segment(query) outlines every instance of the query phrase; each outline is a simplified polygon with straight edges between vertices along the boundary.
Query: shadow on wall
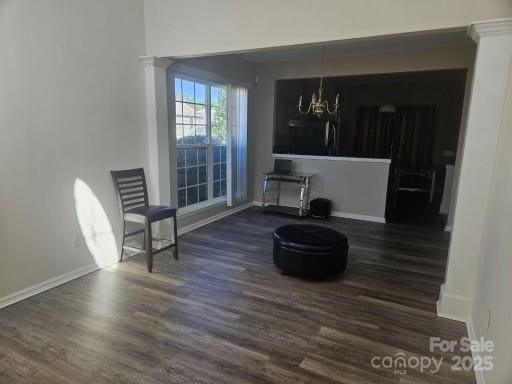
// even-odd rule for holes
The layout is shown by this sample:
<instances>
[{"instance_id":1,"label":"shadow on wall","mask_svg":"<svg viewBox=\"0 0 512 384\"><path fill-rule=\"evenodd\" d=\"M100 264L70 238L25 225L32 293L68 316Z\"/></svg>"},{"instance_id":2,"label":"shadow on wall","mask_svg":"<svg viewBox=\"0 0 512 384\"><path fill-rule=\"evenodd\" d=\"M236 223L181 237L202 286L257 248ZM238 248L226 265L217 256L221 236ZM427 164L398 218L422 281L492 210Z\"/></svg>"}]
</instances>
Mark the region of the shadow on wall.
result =
<instances>
[{"instance_id":1,"label":"shadow on wall","mask_svg":"<svg viewBox=\"0 0 512 384\"><path fill-rule=\"evenodd\" d=\"M102 267L117 262L119 258L119 253L112 226L105 210L99 200L89 186L82 179L76 178L74 184L74 192L75 210L83 238L88 249L98 267Z\"/></svg>"}]
</instances>

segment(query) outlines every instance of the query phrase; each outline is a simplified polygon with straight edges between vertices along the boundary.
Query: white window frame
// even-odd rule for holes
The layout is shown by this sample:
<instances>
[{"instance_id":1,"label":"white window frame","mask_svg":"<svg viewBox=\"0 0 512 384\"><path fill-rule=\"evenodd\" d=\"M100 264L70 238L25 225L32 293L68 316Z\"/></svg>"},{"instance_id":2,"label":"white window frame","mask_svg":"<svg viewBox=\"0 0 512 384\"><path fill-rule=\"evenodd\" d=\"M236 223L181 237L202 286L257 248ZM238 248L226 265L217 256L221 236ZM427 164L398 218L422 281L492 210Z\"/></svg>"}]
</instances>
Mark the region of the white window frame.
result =
<instances>
[{"instance_id":1,"label":"white window frame","mask_svg":"<svg viewBox=\"0 0 512 384\"><path fill-rule=\"evenodd\" d=\"M206 131L208 142L207 144L178 144L176 140L176 114L175 107L171 108L172 112L173 139L170 143L174 143L174 151L177 155L178 148L192 148L196 147L207 148L207 179L208 199L194 204L179 208L177 213L179 217L184 217L206 210L215 206L226 205L228 194L215 198L213 196L213 148L219 144L213 144L211 138L211 87L222 87L228 92L229 84L224 84L202 78L198 76L193 76L180 72L175 72L170 77L170 93L172 101L172 105L176 106L175 81L176 78L206 85L205 97L206 123ZM229 119L227 122L226 152L227 154L229 142ZM177 161L174 157L174 164L171 168L171 172L174 172L177 176ZM176 182L174 186L176 199L176 206L178 206L178 186ZM228 113L228 107L226 104L226 113ZM226 190L231 187L226 184ZM229 165L230 164L226 164L226 169ZM228 184L227 178L225 183Z\"/></svg>"}]
</instances>

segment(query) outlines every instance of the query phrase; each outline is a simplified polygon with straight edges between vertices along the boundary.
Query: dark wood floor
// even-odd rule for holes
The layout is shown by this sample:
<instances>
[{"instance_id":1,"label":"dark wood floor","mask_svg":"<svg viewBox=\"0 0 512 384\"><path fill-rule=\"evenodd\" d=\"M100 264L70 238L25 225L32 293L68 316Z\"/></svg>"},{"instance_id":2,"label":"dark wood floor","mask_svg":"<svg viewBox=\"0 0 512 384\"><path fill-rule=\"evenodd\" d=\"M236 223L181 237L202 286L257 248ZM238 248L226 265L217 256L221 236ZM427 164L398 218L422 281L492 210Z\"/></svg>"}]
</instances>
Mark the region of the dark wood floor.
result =
<instances>
[{"instance_id":1,"label":"dark wood floor","mask_svg":"<svg viewBox=\"0 0 512 384\"><path fill-rule=\"evenodd\" d=\"M435 317L435 302L444 273L448 239L447 234L414 227L377 224L338 219L328 224L345 233L350 241L349 267L341 280L326 282L309 282L280 276L273 265L271 233L277 226L296 221L291 218L261 214L259 209L251 208L182 236L179 262L166 253L155 256L154 274L147 274L142 255L133 257L122 263L88 275L6 308L0 310L0 383L7 383L296 383L474 383L472 373L451 371L451 354L429 353L429 336L455 340L466 334L464 324ZM374 369L370 363L373 356L393 356L399 352L408 357L431 356L446 358L438 374L408 368L403 376L390 369Z\"/></svg>"}]
</instances>

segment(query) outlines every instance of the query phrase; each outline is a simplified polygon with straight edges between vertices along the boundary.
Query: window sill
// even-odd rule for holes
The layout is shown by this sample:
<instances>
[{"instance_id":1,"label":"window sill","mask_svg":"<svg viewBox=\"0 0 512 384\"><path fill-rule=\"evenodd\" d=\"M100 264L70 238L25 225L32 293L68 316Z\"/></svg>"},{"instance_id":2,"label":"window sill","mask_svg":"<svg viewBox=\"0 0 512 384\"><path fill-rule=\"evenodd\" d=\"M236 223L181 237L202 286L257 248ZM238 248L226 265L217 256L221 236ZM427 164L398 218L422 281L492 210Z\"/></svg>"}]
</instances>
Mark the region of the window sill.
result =
<instances>
[{"instance_id":1,"label":"window sill","mask_svg":"<svg viewBox=\"0 0 512 384\"><path fill-rule=\"evenodd\" d=\"M226 196L221 197L206 201L186 207L178 209L177 216L180 218L185 218L216 207L226 205L227 200Z\"/></svg>"}]
</instances>

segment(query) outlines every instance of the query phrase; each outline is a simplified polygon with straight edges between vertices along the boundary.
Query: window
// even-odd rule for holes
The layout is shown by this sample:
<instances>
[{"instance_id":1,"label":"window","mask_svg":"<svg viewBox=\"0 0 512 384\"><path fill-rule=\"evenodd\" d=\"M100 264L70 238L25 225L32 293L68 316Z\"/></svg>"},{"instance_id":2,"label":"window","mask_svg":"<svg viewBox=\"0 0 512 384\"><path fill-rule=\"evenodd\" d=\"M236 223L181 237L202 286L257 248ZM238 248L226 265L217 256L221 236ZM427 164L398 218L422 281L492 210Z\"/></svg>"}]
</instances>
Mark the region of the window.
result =
<instances>
[{"instance_id":1,"label":"window","mask_svg":"<svg viewBox=\"0 0 512 384\"><path fill-rule=\"evenodd\" d=\"M227 164L226 149L228 124L227 123L227 92L226 87L197 80L175 77L177 170L178 209L208 201L225 199L227 189Z\"/></svg>"}]
</instances>

